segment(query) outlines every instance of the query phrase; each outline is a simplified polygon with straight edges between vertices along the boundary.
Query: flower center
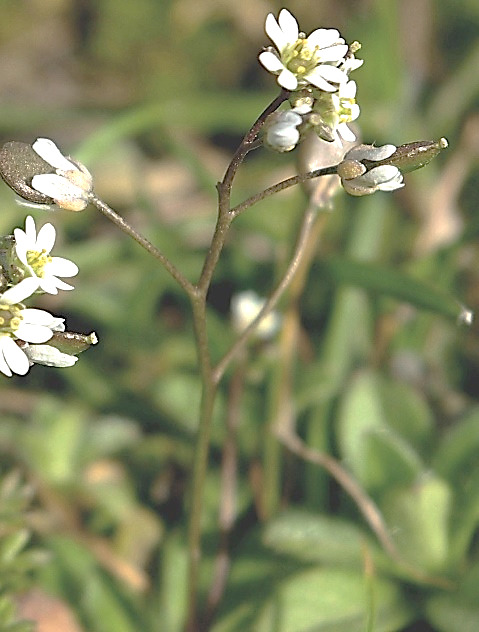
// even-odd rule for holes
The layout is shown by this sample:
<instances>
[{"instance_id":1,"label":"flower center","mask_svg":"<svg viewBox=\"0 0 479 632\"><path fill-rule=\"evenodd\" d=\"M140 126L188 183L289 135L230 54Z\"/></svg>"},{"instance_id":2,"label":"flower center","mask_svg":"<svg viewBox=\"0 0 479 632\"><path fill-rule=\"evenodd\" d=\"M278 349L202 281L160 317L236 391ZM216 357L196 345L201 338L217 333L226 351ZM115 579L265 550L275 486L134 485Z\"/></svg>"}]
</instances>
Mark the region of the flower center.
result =
<instances>
[{"instance_id":1,"label":"flower center","mask_svg":"<svg viewBox=\"0 0 479 632\"><path fill-rule=\"evenodd\" d=\"M305 37L300 37L296 42L288 47L284 54L284 58L283 63L292 73L300 77L309 74L318 64L319 52L320 48L317 46L313 49L307 46L307 41Z\"/></svg>"},{"instance_id":2,"label":"flower center","mask_svg":"<svg viewBox=\"0 0 479 632\"><path fill-rule=\"evenodd\" d=\"M4 304L0 303L0 335L12 335L19 327L23 318L21 314L22 310L21 306L17 304L13 305Z\"/></svg>"},{"instance_id":3,"label":"flower center","mask_svg":"<svg viewBox=\"0 0 479 632\"><path fill-rule=\"evenodd\" d=\"M44 249L41 251L37 251L31 250L27 251L26 256L27 262L33 270L36 276L40 278L43 278L45 274L45 266L52 261L52 257L48 255Z\"/></svg>"}]
</instances>

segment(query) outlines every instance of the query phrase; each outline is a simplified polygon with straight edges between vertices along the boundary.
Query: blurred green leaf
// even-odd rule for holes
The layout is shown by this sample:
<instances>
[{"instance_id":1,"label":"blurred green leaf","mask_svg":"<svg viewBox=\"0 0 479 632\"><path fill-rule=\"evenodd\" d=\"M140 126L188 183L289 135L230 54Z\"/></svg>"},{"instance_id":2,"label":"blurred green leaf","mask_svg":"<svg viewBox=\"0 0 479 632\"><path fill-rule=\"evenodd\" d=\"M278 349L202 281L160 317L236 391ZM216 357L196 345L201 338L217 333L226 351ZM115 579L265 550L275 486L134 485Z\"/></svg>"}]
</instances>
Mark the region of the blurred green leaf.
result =
<instances>
[{"instance_id":1,"label":"blurred green leaf","mask_svg":"<svg viewBox=\"0 0 479 632\"><path fill-rule=\"evenodd\" d=\"M369 536L354 524L343 519L329 516L316 514L298 509L291 509L283 512L277 517L269 521L264 529L262 539L265 546L272 549L275 553L291 556L302 562L321 562L326 565L339 566L361 566L364 562L364 552L366 547L370 551L375 547Z\"/></svg>"},{"instance_id":2,"label":"blurred green leaf","mask_svg":"<svg viewBox=\"0 0 479 632\"><path fill-rule=\"evenodd\" d=\"M399 551L403 557L416 567L428 572L435 573L443 571L447 568L450 554L449 526L451 514L452 490L444 481L431 475L424 476L414 484L402 488L390 489L381 504L384 516Z\"/></svg>"},{"instance_id":3,"label":"blurred green leaf","mask_svg":"<svg viewBox=\"0 0 479 632\"><path fill-rule=\"evenodd\" d=\"M400 629L410 618L410 612L398 589L391 583L377 578L373 580L374 602L374 613L368 612L368 602L366 598L366 577L359 572L335 570L327 568L313 568L293 576L280 584L260 615L253 629L259 632L308 632L312 630L320 630L326 632L363 632L368 618L372 615L375 632L387 632Z\"/></svg>"},{"instance_id":4,"label":"blurred green leaf","mask_svg":"<svg viewBox=\"0 0 479 632\"><path fill-rule=\"evenodd\" d=\"M338 438L342 456L350 468L367 489L379 491L386 489L391 485L411 482L422 470L420 459L411 446L390 427L382 402L380 377L375 373L363 371L357 375L343 397L338 415Z\"/></svg>"},{"instance_id":5,"label":"blurred green leaf","mask_svg":"<svg viewBox=\"0 0 479 632\"><path fill-rule=\"evenodd\" d=\"M382 264L351 260L335 257L328 260L323 260L321 264L321 270L327 275L331 276L335 282L362 287L368 291L377 292L408 303L420 309L426 309L457 321L464 316L464 307L454 296L434 287L423 281L412 277L396 269L390 268Z\"/></svg>"}]
</instances>

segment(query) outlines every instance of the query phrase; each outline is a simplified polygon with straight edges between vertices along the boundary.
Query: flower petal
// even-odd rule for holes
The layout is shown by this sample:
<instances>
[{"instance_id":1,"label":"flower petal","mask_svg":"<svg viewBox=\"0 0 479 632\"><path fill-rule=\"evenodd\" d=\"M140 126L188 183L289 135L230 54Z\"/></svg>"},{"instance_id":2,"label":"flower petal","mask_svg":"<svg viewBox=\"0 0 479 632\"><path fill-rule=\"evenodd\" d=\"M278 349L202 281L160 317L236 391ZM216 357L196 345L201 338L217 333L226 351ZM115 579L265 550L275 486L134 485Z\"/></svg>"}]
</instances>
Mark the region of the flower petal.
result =
<instances>
[{"instance_id":1,"label":"flower petal","mask_svg":"<svg viewBox=\"0 0 479 632\"><path fill-rule=\"evenodd\" d=\"M41 364L47 366L59 367L61 368L73 366L78 359L76 356L64 353L52 346L48 345L29 345L25 350L25 352L31 361L37 364Z\"/></svg>"},{"instance_id":2,"label":"flower petal","mask_svg":"<svg viewBox=\"0 0 479 632\"><path fill-rule=\"evenodd\" d=\"M344 40L340 36L339 30L334 29L318 28L312 32L307 38L307 42L308 48L314 49L316 46L321 49L329 47L336 43L343 44Z\"/></svg>"},{"instance_id":3,"label":"flower petal","mask_svg":"<svg viewBox=\"0 0 479 632\"><path fill-rule=\"evenodd\" d=\"M258 58L260 62L268 71L273 72L278 72L284 68L283 64L276 54L271 51L265 51L260 54Z\"/></svg>"},{"instance_id":4,"label":"flower petal","mask_svg":"<svg viewBox=\"0 0 479 632\"><path fill-rule=\"evenodd\" d=\"M288 43L295 43L299 36L299 29L297 21L295 17L286 9L282 9L279 14L278 23L283 33L286 38Z\"/></svg>"},{"instance_id":5,"label":"flower petal","mask_svg":"<svg viewBox=\"0 0 479 632\"><path fill-rule=\"evenodd\" d=\"M12 373L6 361L4 356L3 349L5 342L9 336L0 336L0 371L5 375L8 377L12 377Z\"/></svg>"},{"instance_id":6,"label":"flower petal","mask_svg":"<svg viewBox=\"0 0 479 632\"><path fill-rule=\"evenodd\" d=\"M1 351L5 362L10 371L19 375L24 375L28 372L30 365L28 358L19 346L15 343L13 339L7 336L2 341ZM7 375L9 374L2 371Z\"/></svg>"},{"instance_id":7,"label":"flower petal","mask_svg":"<svg viewBox=\"0 0 479 632\"><path fill-rule=\"evenodd\" d=\"M68 259L60 257L52 257L51 261L45 266L45 273L57 276L67 277L71 277L76 275L79 271L78 267L75 263Z\"/></svg>"},{"instance_id":8,"label":"flower petal","mask_svg":"<svg viewBox=\"0 0 479 632\"><path fill-rule=\"evenodd\" d=\"M294 90L298 87L298 82L296 76L292 72L285 68L284 68L279 75L277 80L278 84L287 90Z\"/></svg>"},{"instance_id":9,"label":"flower petal","mask_svg":"<svg viewBox=\"0 0 479 632\"><path fill-rule=\"evenodd\" d=\"M51 223L45 223L41 228L38 233L36 240L36 250L39 251L45 250L46 253L50 253L54 245L56 237L56 231L54 227Z\"/></svg>"},{"instance_id":10,"label":"flower petal","mask_svg":"<svg viewBox=\"0 0 479 632\"><path fill-rule=\"evenodd\" d=\"M45 138L38 138L32 145L33 150L44 160L53 167L62 171L75 170L78 168L64 156L52 140Z\"/></svg>"},{"instance_id":11,"label":"flower petal","mask_svg":"<svg viewBox=\"0 0 479 632\"><path fill-rule=\"evenodd\" d=\"M42 174L40 175L35 175L32 180L32 187L38 191L54 199L57 204L66 203L76 200L85 200L86 205L86 200L85 191L79 187L73 184L68 180L62 176L54 174Z\"/></svg>"},{"instance_id":12,"label":"flower petal","mask_svg":"<svg viewBox=\"0 0 479 632\"><path fill-rule=\"evenodd\" d=\"M36 324L28 323L22 323L16 331L15 334L17 338L26 342L37 343L42 343L48 341L53 335L53 333L48 327Z\"/></svg>"},{"instance_id":13,"label":"flower petal","mask_svg":"<svg viewBox=\"0 0 479 632\"><path fill-rule=\"evenodd\" d=\"M361 144L354 147L345 155L344 159L365 160L379 161L390 157L396 150L396 146L389 144L377 147L370 145Z\"/></svg>"},{"instance_id":14,"label":"flower petal","mask_svg":"<svg viewBox=\"0 0 479 632\"><path fill-rule=\"evenodd\" d=\"M19 303L33 294L39 288L39 280L35 277L29 277L24 279L19 283L6 290L0 297L0 301L5 302L11 305Z\"/></svg>"},{"instance_id":15,"label":"flower petal","mask_svg":"<svg viewBox=\"0 0 479 632\"><path fill-rule=\"evenodd\" d=\"M19 228L14 228L15 250L18 257L22 264L29 267L27 259L27 252L30 248L31 241L27 235L23 230Z\"/></svg>"}]
</instances>

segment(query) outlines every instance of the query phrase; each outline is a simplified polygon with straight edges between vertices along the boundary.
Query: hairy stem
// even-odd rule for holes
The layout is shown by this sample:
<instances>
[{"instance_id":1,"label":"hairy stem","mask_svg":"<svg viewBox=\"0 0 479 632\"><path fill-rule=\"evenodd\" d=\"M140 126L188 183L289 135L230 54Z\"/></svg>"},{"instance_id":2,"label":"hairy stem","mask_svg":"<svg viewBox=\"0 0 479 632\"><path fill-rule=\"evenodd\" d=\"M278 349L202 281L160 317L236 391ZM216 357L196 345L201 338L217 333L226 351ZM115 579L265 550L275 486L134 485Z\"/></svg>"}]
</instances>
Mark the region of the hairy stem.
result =
<instances>
[{"instance_id":1,"label":"hairy stem","mask_svg":"<svg viewBox=\"0 0 479 632\"><path fill-rule=\"evenodd\" d=\"M233 217L237 217L241 213L257 203L258 202L276 193L296 185L321 176L337 174L337 165L314 170L305 174L300 174L293 176L267 188L261 192L250 197L231 209L230 213Z\"/></svg>"},{"instance_id":2,"label":"hairy stem","mask_svg":"<svg viewBox=\"0 0 479 632\"><path fill-rule=\"evenodd\" d=\"M193 317L202 387L201 409L197 437L191 487L191 506L188 533L188 555L189 559L187 601L188 599L186 632L197 632L200 627L200 618L198 614L198 586L201 555L201 519L211 433L212 418L218 381L213 378L206 325L206 299L214 272L225 243L229 228L234 217L230 212L231 202L231 190L236 173L248 152L254 147L257 135L268 115L276 110L283 101L287 99L289 93L283 90L280 94L261 114L244 137L227 168L222 181L217 185L218 195L218 212L216 225L209 250L206 256L198 282L189 293L193 310Z\"/></svg>"},{"instance_id":3,"label":"hairy stem","mask_svg":"<svg viewBox=\"0 0 479 632\"><path fill-rule=\"evenodd\" d=\"M127 221L104 202L93 194L90 194L89 201L93 205L106 217L125 233L131 237L143 248L163 265L163 266L191 298L195 293L195 287L183 275L176 267L161 251L142 235L131 226Z\"/></svg>"}]
</instances>

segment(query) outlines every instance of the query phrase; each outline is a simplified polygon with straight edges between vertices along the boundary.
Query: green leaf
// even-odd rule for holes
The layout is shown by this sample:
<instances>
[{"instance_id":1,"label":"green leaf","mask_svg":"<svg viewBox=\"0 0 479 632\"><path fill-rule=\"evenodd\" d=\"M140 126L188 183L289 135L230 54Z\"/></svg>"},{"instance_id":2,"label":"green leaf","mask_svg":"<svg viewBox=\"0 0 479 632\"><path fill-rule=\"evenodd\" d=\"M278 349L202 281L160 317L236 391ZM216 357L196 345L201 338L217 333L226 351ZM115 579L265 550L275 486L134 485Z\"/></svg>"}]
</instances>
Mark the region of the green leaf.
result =
<instances>
[{"instance_id":1,"label":"green leaf","mask_svg":"<svg viewBox=\"0 0 479 632\"><path fill-rule=\"evenodd\" d=\"M364 547L370 548L374 546L367 535L360 529L351 523L341 519L300 510L293 509L284 512L266 525L263 532L263 544L277 553L288 555L304 562L320 562L333 565L361 565L364 560Z\"/></svg>"},{"instance_id":2,"label":"green leaf","mask_svg":"<svg viewBox=\"0 0 479 632\"><path fill-rule=\"evenodd\" d=\"M294 575L281 583L262 611L253 629L258 632L310 632L314 631L329 632L364 632L368 620L372 619L374 632L387 632L400 629L411 617L407 605L402 599L398 588L386 580L372 579L373 602L368 597L368 580L362 573L328 568L314 568Z\"/></svg>"},{"instance_id":3,"label":"green leaf","mask_svg":"<svg viewBox=\"0 0 479 632\"><path fill-rule=\"evenodd\" d=\"M0 565L2 565L11 562L24 548L30 538L30 532L26 529L21 529L16 532L2 538L0 542Z\"/></svg>"},{"instance_id":4,"label":"green leaf","mask_svg":"<svg viewBox=\"0 0 479 632\"><path fill-rule=\"evenodd\" d=\"M479 582L479 565L477 562L469 569L458 588L454 593L443 594L430 598L426 605L426 610L430 621L439 632L477 632L478 628L479 616L478 588Z\"/></svg>"},{"instance_id":5,"label":"green leaf","mask_svg":"<svg viewBox=\"0 0 479 632\"><path fill-rule=\"evenodd\" d=\"M338 436L341 453L348 466L367 489L379 491L393 484L411 482L422 470L420 459L409 444L390 428L382 403L381 392L381 378L373 372L363 372L357 375L343 399L338 416Z\"/></svg>"},{"instance_id":6,"label":"green leaf","mask_svg":"<svg viewBox=\"0 0 479 632\"><path fill-rule=\"evenodd\" d=\"M411 304L418 308L434 312L457 321L464 317L464 307L454 296L421 280L412 277L396 269L380 264L335 257L322 261L321 268L325 275L329 275L337 283L358 286L370 291L379 293Z\"/></svg>"},{"instance_id":7,"label":"green leaf","mask_svg":"<svg viewBox=\"0 0 479 632\"><path fill-rule=\"evenodd\" d=\"M435 455L434 461L434 465L437 471L443 476L452 481L464 482L463 477L471 472L471 468L477 467L477 456L479 448L479 409L475 408L470 414L456 422L452 428L445 433Z\"/></svg>"},{"instance_id":8,"label":"green leaf","mask_svg":"<svg viewBox=\"0 0 479 632\"><path fill-rule=\"evenodd\" d=\"M382 504L383 512L399 551L405 559L415 566L432 573L443 571L446 568L449 556L449 522L451 510L452 491L445 481L433 476L424 478L415 484L402 488L390 490Z\"/></svg>"}]
</instances>

